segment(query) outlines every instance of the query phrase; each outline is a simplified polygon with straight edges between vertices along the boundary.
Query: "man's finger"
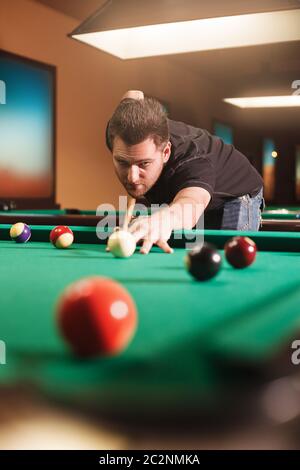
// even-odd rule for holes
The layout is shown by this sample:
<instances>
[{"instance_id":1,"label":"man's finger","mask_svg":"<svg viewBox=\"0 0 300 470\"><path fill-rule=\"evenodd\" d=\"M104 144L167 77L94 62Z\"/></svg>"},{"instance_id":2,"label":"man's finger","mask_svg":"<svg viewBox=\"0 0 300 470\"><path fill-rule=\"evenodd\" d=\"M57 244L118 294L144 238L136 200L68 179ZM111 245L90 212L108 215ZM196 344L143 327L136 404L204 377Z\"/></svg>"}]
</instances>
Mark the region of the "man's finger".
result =
<instances>
[{"instance_id":1,"label":"man's finger","mask_svg":"<svg viewBox=\"0 0 300 470\"><path fill-rule=\"evenodd\" d=\"M148 239L144 240L143 244L140 250L140 253L144 254L148 254L151 249L153 245L153 242L150 240L146 240Z\"/></svg>"},{"instance_id":2,"label":"man's finger","mask_svg":"<svg viewBox=\"0 0 300 470\"><path fill-rule=\"evenodd\" d=\"M129 232L132 234L135 239L136 243L137 243L147 235L148 231L148 227L137 225L135 228L134 226L129 228Z\"/></svg>"},{"instance_id":3,"label":"man's finger","mask_svg":"<svg viewBox=\"0 0 300 470\"><path fill-rule=\"evenodd\" d=\"M166 241L162 240L158 240L156 243L157 246L161 248L164 252L172 254L174 251L169 245Z\"/></svg>"}]
</instances>

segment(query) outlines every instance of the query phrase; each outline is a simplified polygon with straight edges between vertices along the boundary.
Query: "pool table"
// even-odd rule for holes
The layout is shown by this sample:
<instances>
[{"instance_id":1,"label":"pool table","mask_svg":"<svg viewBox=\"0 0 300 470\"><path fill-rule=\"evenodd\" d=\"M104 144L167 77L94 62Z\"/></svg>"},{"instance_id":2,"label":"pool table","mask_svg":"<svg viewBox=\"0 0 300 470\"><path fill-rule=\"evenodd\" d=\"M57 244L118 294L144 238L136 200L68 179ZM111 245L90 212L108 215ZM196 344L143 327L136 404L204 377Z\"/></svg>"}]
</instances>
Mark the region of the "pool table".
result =
<instances>
[{"instance_id":1,"label":"pool table","mask_svg":"<svg viewBox=\"0 0 300 470\"><path fill-rule=\"evenodd\" d=\"M0 246L1 258L0 339L6 344L6 364L0 365L0 386L25 385L61 403L110 415L127 416L135 419L173 416L193 419L200 414L230 413L233 408L244 407L246 400L265 383L283 374L293 373L296 367L291 364L291 342L299 336L300 316L300 234L272 232L247 233L257 244L259 250L255 263L244 270L236 270L226 262L222 249L226 240L239 233L227 231L207 231L198 234L214 244L222 251L223 267L219 274L208 282L198 282L191 278L184 266L186 238L194 232L174 233L171 241L175 254L168 255L155 248L146 256L136 252L130 259L117 259L105 251L105 241L99 241L94 227L74 226L75 242L69 249L58 250L49 243L49 233L53 226L32 226L32 239L26 244L17 244L9 239L9 224L0 226ZM58 298L67 285L78 279L95 275L111 277L125 286L133 297L138 308L138 329L131 343L122 353L114 357L83 360L73 357L60 335L56 323L56 306Z\"/></svg>"},{"instance_id":2,"label":"pool table","mask_svg":"<svg viewBox=\"0 0 300 470\"><path fill-rule=\"evenodd\" d=\"M300 208L295 206L280 207L278 206L268 206L262 214L262 230L269 231L267 230L286 231L300 231Z\"/></svg>"},{"instance_id":3,"label":"pool table","mask_svg":"<svg viewBox=\"0 0 300 470\"><path fill-rule=\"evenodd\" d=\"M121 211L103 211L81 210L74 208L66 208L68 209L32 210L14 210L0 211L0 224L12 224L21 221L31 225L69 225L95 227L99 221L105 217L108 221L109 225L119 224L119 216L125 213ZM279 208L274 209L267 208L262 215L261 231L300 231L300 212L296 207L295 210ZM137 211L136 215L146 215L150 214L150 209L143 211Z\"/></svg>"}]
</instances>

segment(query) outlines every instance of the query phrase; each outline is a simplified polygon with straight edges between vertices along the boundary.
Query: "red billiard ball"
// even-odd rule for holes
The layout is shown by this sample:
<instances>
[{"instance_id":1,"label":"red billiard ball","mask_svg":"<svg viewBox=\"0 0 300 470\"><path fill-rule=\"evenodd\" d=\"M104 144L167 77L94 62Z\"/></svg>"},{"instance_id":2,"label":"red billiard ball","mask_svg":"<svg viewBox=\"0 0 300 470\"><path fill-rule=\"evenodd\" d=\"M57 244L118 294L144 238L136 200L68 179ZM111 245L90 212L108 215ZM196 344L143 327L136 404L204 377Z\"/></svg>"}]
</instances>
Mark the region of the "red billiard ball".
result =
<instances>
[{"instance_id":1,"label":"red billiard ball","mask_svg":"<svg viewBox=\"0 0 300 470\"><path fill-rule=\"evenodd\" d=\"M57 248L66 248L72 245L72 244L74 240L74 235L72 231L69 227L65 226L57 226L51 231L50 236L50 240L53 245Z\"/></svg>"},{"instance_id":2,"label":"red billiard ball","mask_svg":"<svg viewBox=\"0 0 300 470\"><path fill-rule=\"evenodd\" d=\"M137 313L134 301L128 291L120 284L112 279L101 277L90 277L77 281L66 288L59 300L57 311L57 319L60 332L73 351L77 356L84 357L110 356L121 352L129 343L135 333L137 321Z\"/></svg>"},{"instance_id":3,"label":"red billiard ball","mask_svg":"<svg viewBox=\"0 0 300 470\"><path fill-rule=\"evenodd\" d=\"M234 267L239 269L244 268L252 264L256 257L257 248L255 242L248 237L236 236L227 241L224 248L226 260Z\"/></svg>"}]
</instances>

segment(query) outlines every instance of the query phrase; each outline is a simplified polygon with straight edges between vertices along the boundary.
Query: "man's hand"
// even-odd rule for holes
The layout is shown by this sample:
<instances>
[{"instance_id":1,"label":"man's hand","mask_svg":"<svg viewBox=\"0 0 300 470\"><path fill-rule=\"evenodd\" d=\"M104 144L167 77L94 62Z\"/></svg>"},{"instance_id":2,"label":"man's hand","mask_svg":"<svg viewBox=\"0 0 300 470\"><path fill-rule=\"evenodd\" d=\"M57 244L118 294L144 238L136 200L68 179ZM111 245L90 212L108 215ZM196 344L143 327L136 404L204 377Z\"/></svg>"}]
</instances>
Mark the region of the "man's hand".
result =
<instances>
[{"instance_id":1,"label":"man's hand","mask_svg":"<svg viewBox=\"0 0 300 470\"><path fill-rule=\"evenodd\" d=\"M197 187L191 187L180 190L169 207L167 206L159 210L152 215L147 217L139 217L130 225L129 230L135 238L137 243L143 239L143 244L140 252L144 254L148 254L154 243L167 253L172 253L173 251L168 242L173 230L192 229L196 224L210 200L210 194L205 189Z\"/></svg>"},{"instance_id":2,"label":"man's hand","mask_svg":"<svg viewBox=\"0 0 300 470\"><path fill-rule=\"evenodd\" d=\"M171 216L169 208L166 208L158 211L150 216L140 216L130 225L129 230L135 238L137 244L140 240L144 240L140 252L143 254L148 254L154 243L167 253L173 253L173 249L167 243L171 235L173 227L172 228Z\"/></svg>"}]
</instances>

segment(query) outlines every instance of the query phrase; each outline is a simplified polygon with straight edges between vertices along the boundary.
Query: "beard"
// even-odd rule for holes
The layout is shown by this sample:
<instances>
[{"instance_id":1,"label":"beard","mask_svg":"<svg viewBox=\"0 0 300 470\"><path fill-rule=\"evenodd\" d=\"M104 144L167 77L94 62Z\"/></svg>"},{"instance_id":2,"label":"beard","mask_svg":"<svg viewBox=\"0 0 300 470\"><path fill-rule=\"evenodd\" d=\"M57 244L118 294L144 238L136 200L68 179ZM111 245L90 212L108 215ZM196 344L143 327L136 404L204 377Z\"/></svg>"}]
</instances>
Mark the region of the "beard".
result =
<instances>
[{"instance_id":1,"label":"beard","mask_svg":"<svg viewBox=\"0 0 300 470\"><path fill-rule=\"evenodd\" d=\"M149 188L145 185L143 184L139 184L141 185L136 185L136 187L135 187L132 185L126 185L125 187L129 195L135 198L141 197L145 195L147 192Z\"/></svg>"},{"instance_id":2,"label":"beard","mask_svg":"<svg viewBox=\"0 0 300 470\"><path fill-rule=\"evenodd\" d=\"M150 190L158 181L164 169L165 165L166 164L162 164L160 168L157 171L155 175L151 175L150 180L149 182L149 178L146 185L145 182L137 184L131 184L124 180L120 174L115 170L115 172L120 182L126 190L128 194L132 197L136 199L141 198L147 194Z\"/></svg>"}]
</instances>

